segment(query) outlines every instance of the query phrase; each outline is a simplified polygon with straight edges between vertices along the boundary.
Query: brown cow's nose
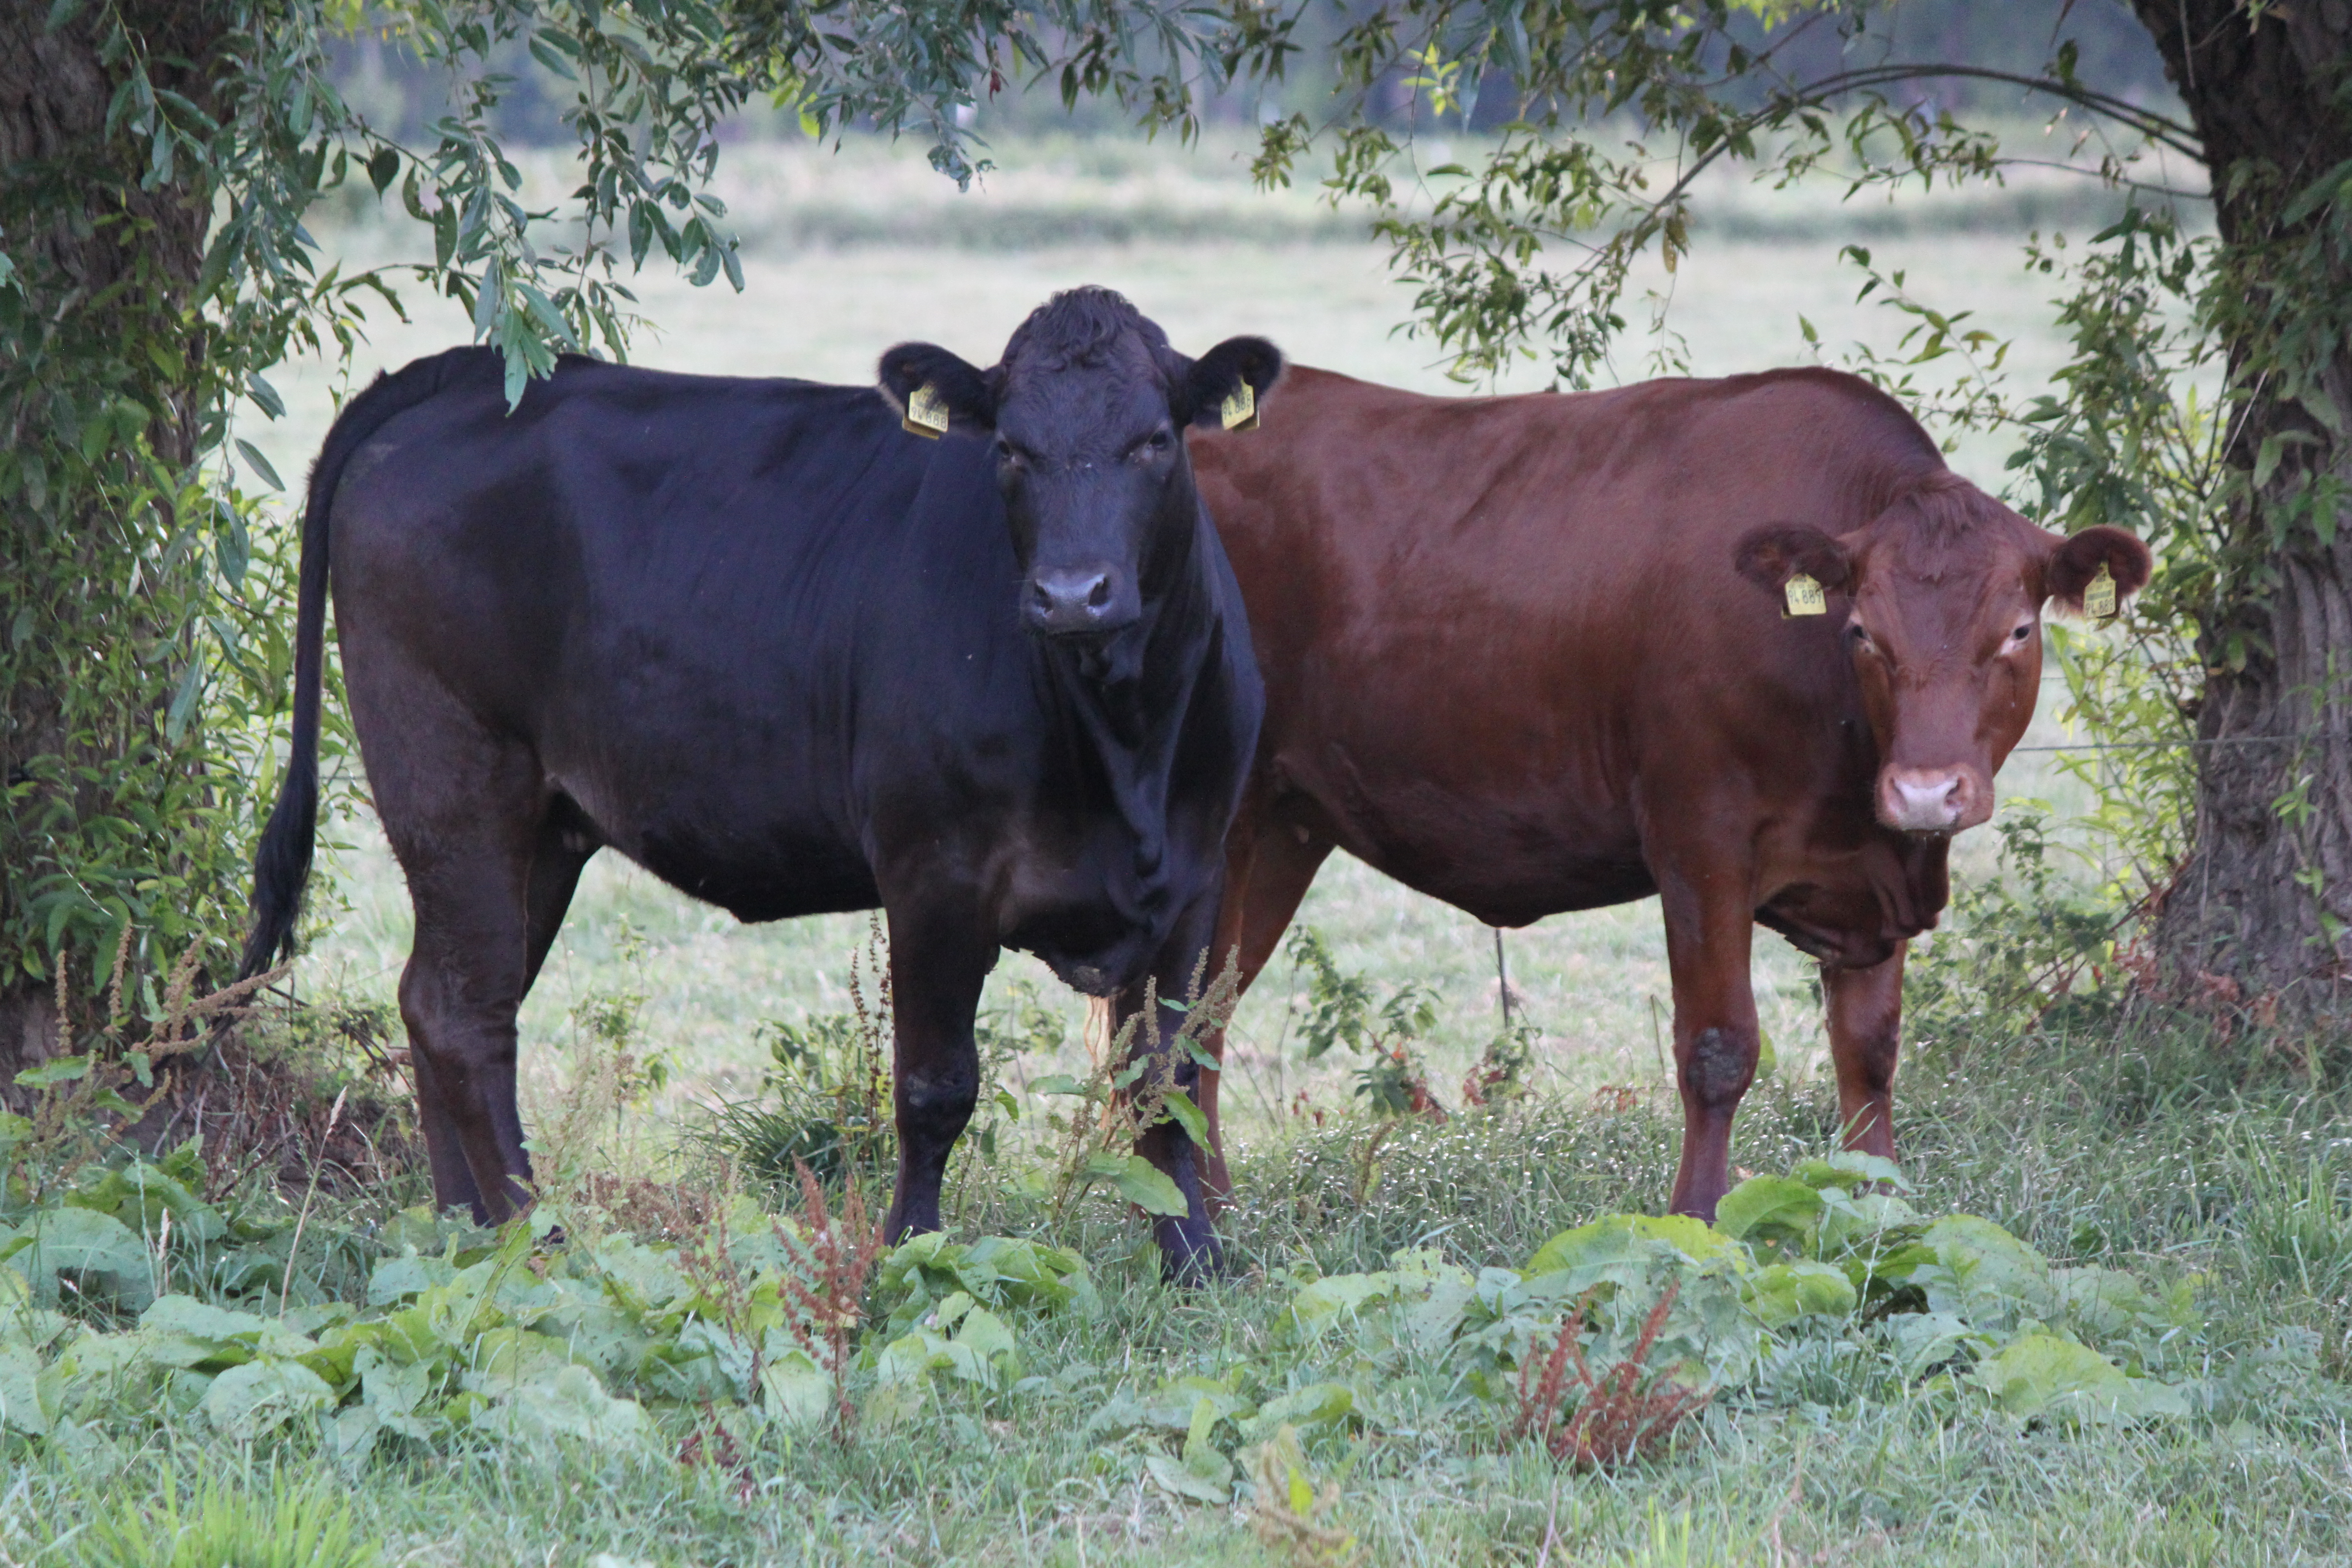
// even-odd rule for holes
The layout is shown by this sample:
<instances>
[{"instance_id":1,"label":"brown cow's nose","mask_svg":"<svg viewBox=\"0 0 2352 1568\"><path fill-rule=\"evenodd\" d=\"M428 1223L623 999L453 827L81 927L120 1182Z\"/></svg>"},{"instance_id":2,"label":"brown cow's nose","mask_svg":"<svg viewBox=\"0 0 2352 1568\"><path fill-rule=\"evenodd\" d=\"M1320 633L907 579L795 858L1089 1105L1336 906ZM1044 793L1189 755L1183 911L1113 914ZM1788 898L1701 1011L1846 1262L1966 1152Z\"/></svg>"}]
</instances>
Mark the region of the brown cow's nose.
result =
<instances>
[{"instance_id":1,"label":"brown cow's nose","mask_svg":"<svg viewBox=\"0 0 2352 1568\"><path fill-rule=\"evenodd\" d=\"M1975 769L1964 766L1939 768L1888 767L1882 773L1878 793L1878 813L1885 825L1906 832L1952 833L1980 824L1990 816L1991 793Z\"/></svg>"}]
</instances>

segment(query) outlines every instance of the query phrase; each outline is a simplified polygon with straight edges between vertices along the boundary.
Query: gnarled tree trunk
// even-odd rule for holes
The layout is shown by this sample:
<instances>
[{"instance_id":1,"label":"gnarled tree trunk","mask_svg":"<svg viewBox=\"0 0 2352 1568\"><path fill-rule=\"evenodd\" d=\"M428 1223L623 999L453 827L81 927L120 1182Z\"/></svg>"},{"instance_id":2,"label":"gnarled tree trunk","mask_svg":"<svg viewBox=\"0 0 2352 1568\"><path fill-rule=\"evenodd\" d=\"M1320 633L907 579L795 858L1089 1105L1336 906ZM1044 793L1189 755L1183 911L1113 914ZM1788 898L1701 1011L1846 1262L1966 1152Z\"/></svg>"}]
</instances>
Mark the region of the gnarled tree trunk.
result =
<instances>
[{"instance_id":1,"label":"gnarled tree trunk","mask_svg":"<svg viewBox=\"0 0 2352 1568\"><path fill-rule=\"evenodd\" d=\"M2294 225L2284 220L2295 198L2352 157L2352 121L2337 100L2352 55L2352 2L2314 0L2250 8L2241 0L2134 0L2199 130L2210 172L2223 251L2217 310L2233 369L2244 374L2229 460L2249 479L2229 521L2231 543L2220 597L2200 631L2208 676L2200 718L2200 796L2189 859L2159 913L2157 955L2176 994L2307 1025L2352 1009L2352 247L2328 241L2315 226L2339 222L2328 202ZM2298 319L2321 325L2300 347L2281 332Z\"/></svg>"}]
</instances>

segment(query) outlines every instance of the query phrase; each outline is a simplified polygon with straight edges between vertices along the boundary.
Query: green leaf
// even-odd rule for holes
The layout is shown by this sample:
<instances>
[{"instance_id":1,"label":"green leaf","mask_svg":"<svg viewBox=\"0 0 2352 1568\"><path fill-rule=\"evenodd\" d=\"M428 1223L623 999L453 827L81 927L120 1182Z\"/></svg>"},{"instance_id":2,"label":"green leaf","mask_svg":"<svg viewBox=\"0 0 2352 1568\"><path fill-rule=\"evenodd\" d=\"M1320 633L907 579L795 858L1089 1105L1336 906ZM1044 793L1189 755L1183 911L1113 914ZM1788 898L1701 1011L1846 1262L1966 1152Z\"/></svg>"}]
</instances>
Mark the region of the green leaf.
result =
<instances>
[{"instance_id":1,"label":"green leaf","mask_svg":"<svg viewBox=\"0 0 2352 1568\"><path fill-rule=\"evenodd\" d=\"M260 478L274 489L283 489L283 484L274 468L257 448L244 437L236 437L234 443L239 452Z\"/></svg>"},{"instance_id":2,"label":"green leaf","mask_svg":"<svg viewBox=\"0 0 2352 1568\"><path fill-rule=\"evenodd\" d=\"M530 52L541 65L563 79L577 81L577 74L562 54L549 45L543 36L531 37L529 44Z\"/></svg>"},{"instance_id":3,"label":"green leaf","mask_svg":"<svg viewBox=\"0 0 2352 1568\"><path fill-rule=\"evenodd\" d=\"M1172 1180L1140 1154L1131 1154L1119 1163L1115 1173L1106 1173L1121 1194L1149 1214L1181 1218L1190 1213L1186 1200Z\"/></svg>"},{"instance_id":4,"label":"green leaf","mask_svg":"<svg viewBox=\"0 0 2352 1568\"><path fill-rule=\"evenodd\" d=\"M1319 1381L1267 1402L1242 1427L1243 1441L1253 1443L1265 1440L1285 1423L1300 1427L1335 1427L1356 1422L1354 1390L1347 1384Z\"/></svg>"},{"instance_id":5,"label":"green leaf","mask_svg":"<svg viewBox=\"0 0 2352 1568\"><path fill-rule=\"evenodd\" d=\"M642 1443L653 1429L637 1402L608 1394L590 1368L570 1364L541 1371L516 1387L509 1397L473 1418L475 1427L509 1435L572 1437L604 1447L632 1447Z\"/></svg>"},{"instance_id":6,"label":"green leaf","mask_svg":"<svg viewBox=\"0 0 2352 1568\"><path fill-rule=\"evenodd\" d=\"M1714 1229L1733 1239L1778 1239L1804 1237L1823 1207L1822 1195L1814 1187L1791 1177L1763 1175L1745 1180L1719 1201Z\"/></svg>"},{"instance_id":7,"label":"green leaf","mask_svg":"<svg viewBox=\"0 0 2352 1568\"><path fill-rule=\"evenodd\" d=\"M271 420L282 418L286 411L282 398L269 382L257 373L251 373L247 378L247 395Z\"/></svg>"},{"instance_id":8,"label":"green leaf","mask_svg":"<svg viewBox=\"0 0 2352 1568\"><path fill-rule=\"evenodd\" d=\"M1805 1315L1846 1316L1858 1305L1858 1293L1844 1271L1822 1263L1801 1260L1769 1265L1743 1282L1743 1299L1767 1326L1777 1328Z\"/></svg>"},{"instance_id":9,"label":"green leaf","mask_svg":"<svg viewBox=\"0 0 2352 1568\"><path fill-rule=\"evenodd\" d=\"M1162 1103L1170 1117L1182 1126L1190 1138L1199 1148L1205 1150L1209 1147L1210 1140L1205 1115L1184 1089L1171 1089L1165 1094Z\"/></svg>"},{"instance_id":10,"label":"green leaf","mask_svg":"<svg viewBox=\"0 0 2352 1568\"><path fill-rule=\"evenodd\" d=\"M820 1426L834 1406L834 1382L804 1351L795 1348L769 1360L761 1371L760 1399L767 1413L792 1431L807 1432Z\"/></svg>"},{"instance_id":11,"label":"green leaf","mask_svg":"<svg viewBox=\"0 0 2352 1568\"><path fill-rule=\"evenodd\" d=\"M2045 1321L2054 1318L2061 1303L2047 1261L2035 1250L1989 1220L1963 1214L1941 1218L1926 1231L1923 1240L1936 1250L1944 1279L1928 1284L1930 1308L1955 1311L1979 1326L2028 1317Z\"/></svg>"},{"instance_id":12,"label":"green leaf","mask_svg":"<svg viewBox=\"0 0 2352 1568\"><path fill-rule=\"evenodd\" d=\"M2054 1334L2037 1332L2023 1334L1980 1364L1972 1379L1990 1393L2005 1412L2021 1416L2052 1415L2084 1422L2105 1422L2184 1416L2189 1412L2186 1397L2177 1389L2147 1378L2134 1378L2091 1349Z\"/></svg>"},{"instance_id":13,"label":"green leaf","mask_svg":"<svg viewBox=\"0 0 2352 1568\"><path fill-rule=\"evenodd\" d=\"M87 1055L54 1058L37 1067L22 1070L16 1075L15 1081L20 1087L42 1089L80 1079L91 1069L92 1058Z\"/></svg>"},{"instance_id":14,"label":"green leaf","mask_svg":"<svg viewBox=\"0 0 2352 1568\"><path fill-rule=\"evenodd\" d=\"M185 733L203 688L207 661L199 658L191 661L177 687L166 715L165 731L167 739L176 742Z\"/></svg>"},{"instance_id":15,"label":"green leaf","mask_svg":"<svg viewBox=\"0 0 2352 1568\"><path fill-rule=\"evenodd\" d=\"M53 1404L41 1398L41 1367L38 1356L28 1344L0 1345L0 1428L32 1436L47 1436L51 1431L57 1415Z\"/></svg>"},{"instance_id":16,"label":"green leaf","mask_svg":"<svg viewBox=\"0 0 2352 1568\"><path fill-rule=\"evenodd\" d=\"M1144 1455L1145 1469L1151 1479L1172 1498L1220 1506L1230 1502L1234 1491L1230 1479L1218 1480L1195 1472L1170 1455L1156 1452ZM1218 1459L1230 1469L1230 1463L1220 1455Z\"/></svg>"},{"instance_id":17,"label":"green leaf","mask_svg":"<svg viewBox=\"0 0 2352 1568\"><path fill-rule=\"evenodd\" d=\"M77 1297L107 1299L131 1310L143 1310L153 1300L152 1262L142 1239L115 1217L85 1209L68 1207L37 1212L15 1231L0 1231L0 1249L14 1242L26 1243L9 1251L5 1265L26 1278L36 1301L47 1305L61 1295L60 1276L70 1276Z\"/></svg>"},{"instance_id":18,"label":"green leaf","mask_svg":"<svg viewBox=\"0 0 2352 1568\"><path fill-rule=\"evenodd\" d=\"M1045 1075L1032 1080L1029 1087L1032 1093L1039 1095L1083 1097L1087 1091L1084 1085L1068 1074L1055 1073Z\"/></svg>"},{"instance_id":19,"label":"green leaf","mask_svg":"<svg viewBox=\"0 0 2352 1568\"><path fill-rule=\"evenodd\" d=\"M1689 1215L1613 1215L1552 1237L1538 1249L1521 1274L1529 1279L1554 1273L1590 1268L1648 1256L1644 1242L1663 1242L1694 1262L1702 1262L1737 1250L1728 1238L1709 1229L1706 1224Z\"/></svg>"}]
</instances>

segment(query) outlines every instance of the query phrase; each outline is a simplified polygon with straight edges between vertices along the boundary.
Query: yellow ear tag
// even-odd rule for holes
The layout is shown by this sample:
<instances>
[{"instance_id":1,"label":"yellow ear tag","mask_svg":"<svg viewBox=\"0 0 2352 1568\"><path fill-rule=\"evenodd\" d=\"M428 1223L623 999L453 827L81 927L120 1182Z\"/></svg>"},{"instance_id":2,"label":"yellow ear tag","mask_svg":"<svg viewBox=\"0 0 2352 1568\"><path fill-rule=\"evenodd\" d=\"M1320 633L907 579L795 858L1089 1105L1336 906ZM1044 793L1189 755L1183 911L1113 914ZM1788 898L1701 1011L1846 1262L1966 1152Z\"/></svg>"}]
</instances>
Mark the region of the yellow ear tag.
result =
<instances>
[{"instance_id":1,"label":"yellow ear tag","mask_svg":"<svg viewBox=\"0 0 2352 1568\"><path fill-rule=\"evenodd\" d=\"M1825 615L1828 608L1822 585L1807 574L1800 572L1791 575L1785 584L1785 617Z\"/></svg>"},{"instance_id":2,"label":"yellow ear tag","mask_svg":"<svg viewBox=\"0 0 2352 1568\"><path fill-rule=\"evenodd\" d=\"M2102 562L2095 576L2085 587L2083 597L2084 609L2086 616L2095 619L2110 618L2116 613L2117 604L2116 587L2106 563Z\"/></svg>"},{"instance_id":3,"label":"yellow ear tag","mask_svg":"<svg viewBox=\"0 0 2352 1568\"><path fill-rule=\"evenodd\" d=\"M950 417L947 405L929 384L923 384L908 397L902 421L903 429L929 439L936 439L950 428Z\"/></svg>"},{"instance_id":4,"label":"yellow ear tag","mask_svg":"<svg viewBox=\"0 0 2352 1568\"><path fill-rule=\"evenodd\" d=\"M1229 431L1244 431L1255 429L1259 424L1253 386L1244 379L1238 384L1236 390L1223 400L1220 407L1220 416L1223 428Z\"/></svg>"}]
</instances>

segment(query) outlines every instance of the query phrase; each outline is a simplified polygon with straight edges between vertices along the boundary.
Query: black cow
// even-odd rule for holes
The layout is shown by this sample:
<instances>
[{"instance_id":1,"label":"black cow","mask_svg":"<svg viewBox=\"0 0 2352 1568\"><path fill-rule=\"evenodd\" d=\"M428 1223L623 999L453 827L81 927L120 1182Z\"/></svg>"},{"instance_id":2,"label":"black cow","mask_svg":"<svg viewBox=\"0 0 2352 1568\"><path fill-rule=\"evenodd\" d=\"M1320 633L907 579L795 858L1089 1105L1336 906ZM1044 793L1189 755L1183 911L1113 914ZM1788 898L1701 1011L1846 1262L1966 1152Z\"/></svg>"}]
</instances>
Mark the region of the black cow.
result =
<instances>
[{"instance_id":1,"label":"black cow","mask_svg":"<svg viewBox=\"0 0 2352 1568\"><path fill-rule=\"evenodd\" d=\"M475 348L420 361L367 388L337 419L313 472L304 528L292 761L259 847L247 973L287 948L313 840L323 606L331 571L347 694L380 818L410 885L416 936L399 990L437 1200L495 1222L526 1202L530 1172L516 1101L517 1012L556 933L584 862L608 845L687 892L751 921L880 906L890 935L900 1162L888 1234L937 1228L943 1167L976 1102L975 1006L1001 945L1034 952L1078 989L1139 1007L1146 976L1179 994L1212 939L1226 832L1264 707L1237 584L1195 488L1181 429L1247 384L1262 395L1282 367L1272 344L1237 337L1191 361L1117 293L1084 288L1039 308L985 373L928 343L892 348L874 388L676 375L569 358L508 412L498 356ZM1189 1215L1159 1223L1166 1262L1179 1273L1214 1263L1193 1145L1165 1122L1138 1146L1188 1197Z\"/></svg>"}]
</instances>

